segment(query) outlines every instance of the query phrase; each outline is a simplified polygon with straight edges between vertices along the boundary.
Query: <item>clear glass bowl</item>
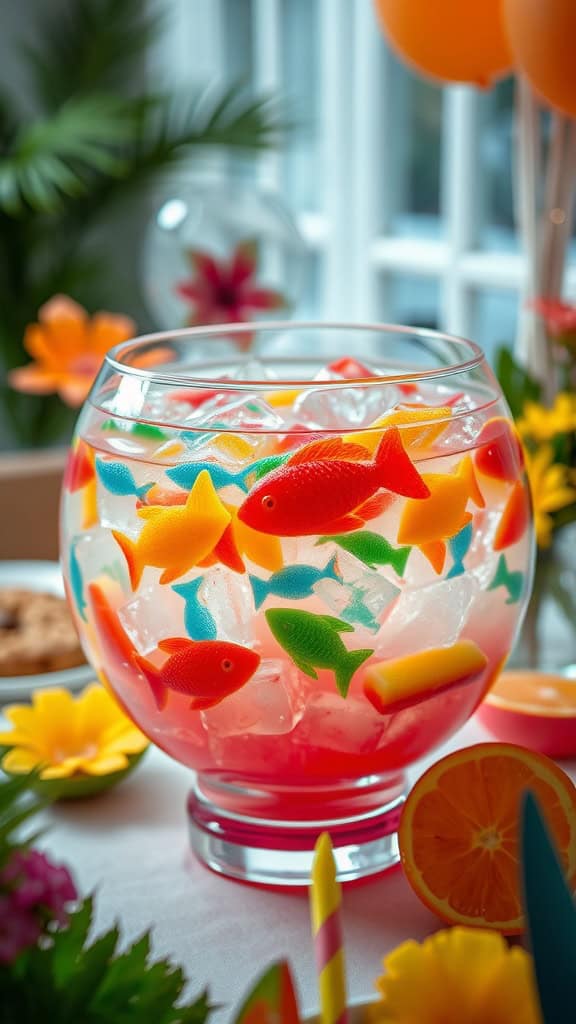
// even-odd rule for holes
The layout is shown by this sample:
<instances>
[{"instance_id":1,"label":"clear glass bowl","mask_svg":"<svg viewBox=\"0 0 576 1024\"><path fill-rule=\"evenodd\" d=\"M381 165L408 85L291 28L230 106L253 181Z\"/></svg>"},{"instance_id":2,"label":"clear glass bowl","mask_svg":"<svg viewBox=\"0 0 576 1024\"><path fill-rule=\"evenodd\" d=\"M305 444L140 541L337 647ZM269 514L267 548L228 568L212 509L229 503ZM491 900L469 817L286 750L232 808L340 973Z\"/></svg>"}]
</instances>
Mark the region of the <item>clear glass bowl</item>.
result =
<instances>
[{"instance_id":1,"label":"clear glass bowl","mask_svg":"<svg viewBox=\"0 0 576 1024\"><path fill-rule=\"evenodd\" d=\"M279 323L195 329L139 338L110 351L78 422L62 505L62 560L86 654L129 714L155 744L197 772L189 803L193 847L210 867L234 877L276 885L306 885L318 831L330 829L341 880L373 874L398 860L395 831L404 791L404 768L453 734L472 714L513 646L529 591L533 557L530 507L520 448L496 380L475 344L429 331L393 326Z\"/></svg>"}]
</instances>

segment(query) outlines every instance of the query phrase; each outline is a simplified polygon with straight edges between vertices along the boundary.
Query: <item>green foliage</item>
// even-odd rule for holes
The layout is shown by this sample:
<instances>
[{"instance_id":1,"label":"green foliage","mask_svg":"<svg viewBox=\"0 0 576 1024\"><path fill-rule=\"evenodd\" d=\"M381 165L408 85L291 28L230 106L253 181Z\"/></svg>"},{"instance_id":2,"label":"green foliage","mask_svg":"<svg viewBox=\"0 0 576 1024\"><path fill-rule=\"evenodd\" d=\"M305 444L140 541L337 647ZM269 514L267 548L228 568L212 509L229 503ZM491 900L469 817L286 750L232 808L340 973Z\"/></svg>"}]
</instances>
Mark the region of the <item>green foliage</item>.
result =
<instances>
[{"instance_id":1,"label":"green foliage","mask_svg":"<svg viewBox=\"0 0 576 1024\"><path fill-rule=\"evenodd\" d=\"M150 937L148 932L125 950L119 950L120 935L117 926L94 939L89 938L93 923L93 899L87 898L71 916L67 927L54 933L48 945L29 950L22 954L11 968L0 969L0 1024L35 1024L43 1020L56 1024L148 1024L204 1024L213 1008L205 991L190 1002L182 999L187 980L182 970L166 958L150 962Z\"/></svg>"},{"instance_id":2,"label":"green foliage","mask_svg":"<svg viewBox=\"0 0 576 1024\"><path fill-rule=\"evenodd\" d=\"M39 306L60 291L71 295L90 309L107 308L135 312L126 306L126 280L133 284L136 252L126 268L114 264L119 218L128 202L144 201L141 189L160 173L210 147L257 152L276 144L289 127L273 97L255 97L236 84L218 95L199 87L182 96L138 90L148 48L162 24L161 7L134 0L70 0L56 21L48 4L41 16L36 47L21 48L31 94L31 110L22 111L19 97L0 87L0 371L28 362L22 343L26 325L35 320ZM0 389L0 403L16 435L26 444L50 443L70 421L58 399L10 395L7 388Z\"/></svg>"},{"instance_id":3,"label":"green foliage","mask_svg":"<svg viewBox=\"0 0 576 1024\"><path fill-rule=\"evenodd\" d=\"M515 359L510 349L502 346L498 351L496 357L496 374L514 418L520 418L525 401L539 401L541 394L541 387L538 381L531 376Z\"/></svg>"},{"instance_id":4,"label":"green foliage","mask_svg":"<svg viewBox=\"0 0 576 1024\"><path fill-rule=\"evenodd\" d=\"M14 848L28 846L39 834L29 835L23 840L20 830L24 824L46 806L47 801L34 794L31 787L37 775L33 773L25 776L3 779L0 783L0 869Z\"/></svg>"},{"instance_id":5,"label":"green foliage","mask_svg":"<svg viewBox=\"0 0 576 1024\"><path fill-rule=\"evenodd\" d=\"M125 950L120 949L120 934L117 926L95 938L91 938L94 913L93 899L88 898L70 915L68 925L44 938L40 944L21 953L12 965L0 965L0 1024L37 1024L40 1020L54 1024L165 1024L204 1024L213 1008L205 991L190 1002L182 999L187 980L182 970L167 959L150 962L150 937L147 933ZM21 829L24 824L46 806L47 801L36 796L32 788L37 774L32 774L0 781L0 869L15 849L30 845L38 837L39 831L22 838Z\"/></svg>"}]
</instances>

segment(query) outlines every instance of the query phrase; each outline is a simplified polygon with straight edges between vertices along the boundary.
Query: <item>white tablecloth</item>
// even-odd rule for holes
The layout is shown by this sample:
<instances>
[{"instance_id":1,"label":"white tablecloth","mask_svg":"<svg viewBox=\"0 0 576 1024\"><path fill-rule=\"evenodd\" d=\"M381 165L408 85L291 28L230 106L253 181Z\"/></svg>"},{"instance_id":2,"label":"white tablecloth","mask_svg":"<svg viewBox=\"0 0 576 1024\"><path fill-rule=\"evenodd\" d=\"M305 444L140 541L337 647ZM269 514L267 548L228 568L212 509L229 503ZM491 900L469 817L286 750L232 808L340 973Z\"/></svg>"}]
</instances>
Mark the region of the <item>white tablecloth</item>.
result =
<instances>
[{"instance_id":1,"label":"white tablecloth","mask_svg":"<svg viewBox=\"0 0 576 1024\"><path fill-rule=\"evenodd\" d=\"M215 1019L220 1024L230 1020L231 1012L258 973L275 958L288 957L292 965L304 1011L316 1009L317 999L307 897L301 894L272 892L230 881L204 868L188 850L185 803L190 777L189 771L153 748L133 776L113 791L92 801L58 805L48 812L49 833L42 842L55 859L68 863L83 894L95 890L98 931L119 920L125 942L152 928L154 954L171 957L183 966L191 980L191 993L208 985L212 999L223 1006ZM371 995L383 954L408 937L422 938L438 926L437 920L415 897L398 867L379 879L344 889L343 912L350 997L356 999ZM490 738L473 720L439 752L418 766L418 772L446 751Z\"/></svg>"}]
</instances>

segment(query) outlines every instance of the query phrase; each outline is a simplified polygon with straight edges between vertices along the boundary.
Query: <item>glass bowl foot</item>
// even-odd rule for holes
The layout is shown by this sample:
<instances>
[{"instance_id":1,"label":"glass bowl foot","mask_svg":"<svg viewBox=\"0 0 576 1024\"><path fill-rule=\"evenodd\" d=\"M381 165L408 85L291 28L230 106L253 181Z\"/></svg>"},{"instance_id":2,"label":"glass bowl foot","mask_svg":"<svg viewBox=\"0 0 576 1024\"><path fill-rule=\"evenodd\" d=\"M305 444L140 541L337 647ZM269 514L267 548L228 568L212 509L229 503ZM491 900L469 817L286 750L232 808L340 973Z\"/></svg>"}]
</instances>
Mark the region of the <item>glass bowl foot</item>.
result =
<instances>
[{"instance_id":1,"label":"glass bowl foot","mask_svg":"<svg viewBox=\"0 0 576 1024\"><path fill-rule=\"evenodd\" d=\"M383 872L399 863L397 829L400 815L407 791L403 775L395 775L393 779L386 779L377 804L372 800L354 812L348 799L324 809L329 813L339 807L339 813L324 817L262 817L234 809L214 800L214 782L205 787L200 776L187 799L191 846L198 859L215 872L240 881L272 887L307 887L310 881L315 842L322 831L329 831L332 840L338 880L343 883L365 879ZM361 792L356 788L356 803L362 804ZM245 789L249 804L255 791Z\"/></svg>"}]
</instances>

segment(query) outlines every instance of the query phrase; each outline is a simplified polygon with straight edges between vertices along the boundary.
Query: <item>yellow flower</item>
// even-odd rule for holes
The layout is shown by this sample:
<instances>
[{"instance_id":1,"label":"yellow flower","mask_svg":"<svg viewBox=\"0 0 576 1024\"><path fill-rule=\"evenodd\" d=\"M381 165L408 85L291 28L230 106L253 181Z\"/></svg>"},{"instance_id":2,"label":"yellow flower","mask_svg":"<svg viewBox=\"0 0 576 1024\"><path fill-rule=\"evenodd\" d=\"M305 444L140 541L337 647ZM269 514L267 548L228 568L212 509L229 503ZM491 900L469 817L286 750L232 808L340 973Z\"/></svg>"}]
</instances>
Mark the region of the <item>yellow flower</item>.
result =
<instances>
[{"instance_id":1,"label":"yellow flower","mask_svg":"<svg viewBox=\"0 0 576 1024\"><path fill-rule=\"evenodd\" d=\"M381 1024L497 1024L542 1024L531 956L519 947L510 948L500 934L492 931L456 927L438 932L420 944L413 940L403 943L384 959L385 974L376 981L383 1000L375 1008L374 1018Z\"/></svg>"},{"instance_id":2,"label":"yellow flower","mask_svg":"<svg viewBox=\"0 0 576 1024\"><path fill-rule=\"evenodd\" d=\"M538 403L532 402L525 402L523 409L523 415L517 422L518 430L522 437L532 439L539 442L551 440L559 434L572 433L576 430L576 396L566 392L561 392L556 396L553 407L548 409Z\"/></svg>"},{"instance_id":3,"label":"yellow flower","mask_svg":"<svg viewBox=\"0 0 576 1024\"><path fill-rule=\"evenodd\" d=\"M2 758L2 767L8 773L26 773L41 766L40 780L62 779L80 775L103 776L129 768L129 756L141 753L148 744L148 740L125 715L111 695L101 686L95 683L85 688L76 700L67 690L60 688L38 690L33 693L32 705L16 704L3 709L5 716L13 726L11 730L0 733L0 745L12 747Z\"/></svg>"},{"instance_id":4,"label":"yellow flower","mask_svg":"<svg viewBox=\"0 0 576 1024\"><path fill-rule=\"evenodd\" d=\"M532 497L536 535L539 547L546 548L550 546L554 524L552 513L568 506L576 501L576 488L570 485L573 479L571 468L562 463L555 463L553 447L547 443L538 447L534 453L525 451L526 470L529 480Z\"/></svg>"}]
</instances>

